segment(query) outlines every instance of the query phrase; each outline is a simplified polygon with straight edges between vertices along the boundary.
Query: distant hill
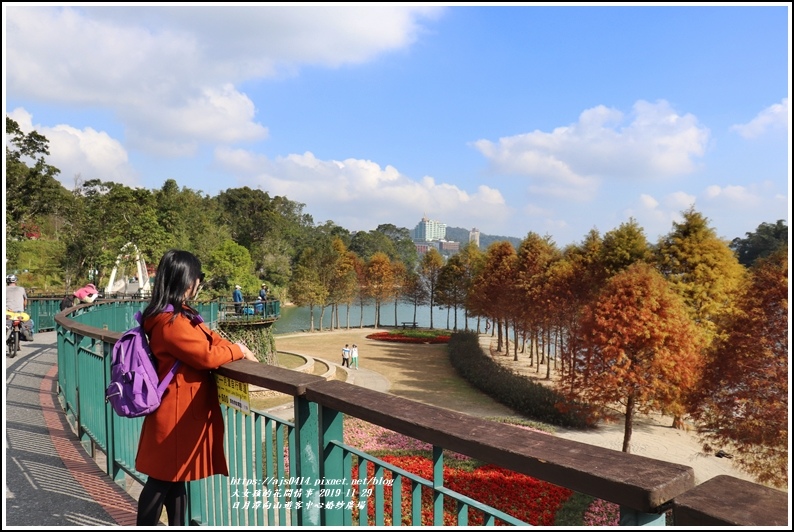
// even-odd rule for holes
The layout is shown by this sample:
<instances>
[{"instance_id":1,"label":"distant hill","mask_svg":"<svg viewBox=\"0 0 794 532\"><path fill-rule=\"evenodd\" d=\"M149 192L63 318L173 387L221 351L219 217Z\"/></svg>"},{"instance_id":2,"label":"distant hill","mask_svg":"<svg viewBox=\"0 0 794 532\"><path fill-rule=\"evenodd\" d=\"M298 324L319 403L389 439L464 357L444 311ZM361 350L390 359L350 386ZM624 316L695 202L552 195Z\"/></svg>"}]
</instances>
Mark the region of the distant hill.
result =
<instances>
[{"instance_id":1,"label":"distant hill","mask_svg":"<svg viewBox=\"0 0 794 532\"><path fill-rule=\"evenodd\" d=\"M489 235L481 233L480 236L480 249L484 251L494 242L507 241L511 242L516 250L517 250L521 242L521 238L493 235ZM446 232L446 239L449 241L460 242L462 246L468 243L470 230L456 227L447 227Z\"/></svg>"}]
</instances>

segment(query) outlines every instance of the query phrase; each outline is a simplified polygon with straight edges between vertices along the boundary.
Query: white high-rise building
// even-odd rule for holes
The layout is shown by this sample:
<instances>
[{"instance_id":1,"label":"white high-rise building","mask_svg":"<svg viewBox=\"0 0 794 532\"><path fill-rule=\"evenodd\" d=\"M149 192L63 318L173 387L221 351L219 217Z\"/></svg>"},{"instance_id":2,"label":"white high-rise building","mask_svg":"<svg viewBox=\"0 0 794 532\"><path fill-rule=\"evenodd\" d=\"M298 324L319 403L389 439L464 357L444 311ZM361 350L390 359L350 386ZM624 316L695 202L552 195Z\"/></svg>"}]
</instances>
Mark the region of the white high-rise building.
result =
<instances>
[{"instance_id":1,"label":"white high-rise building","mask_svg":"<svg viewBox=\"0 0 794 532\"><path fill-rule=\"evenodd\" d=\"M479 247L480 243L480 233L478 229L474 228L470 231L469 236L469 242L474 242L477 247Z\"/></svg>"},{"instance_id":2,"label":"white high-rise building","mask_svg":"<svg viewBox=\"0 0 794 532\"><path fill-rule=\"evenodd\" d=\"M430 220L425 216L414 230L413 239L416 242L428 242L432 241L445 240L446 234L446 224L434 220Z\"/></svg>"}]
</instances>

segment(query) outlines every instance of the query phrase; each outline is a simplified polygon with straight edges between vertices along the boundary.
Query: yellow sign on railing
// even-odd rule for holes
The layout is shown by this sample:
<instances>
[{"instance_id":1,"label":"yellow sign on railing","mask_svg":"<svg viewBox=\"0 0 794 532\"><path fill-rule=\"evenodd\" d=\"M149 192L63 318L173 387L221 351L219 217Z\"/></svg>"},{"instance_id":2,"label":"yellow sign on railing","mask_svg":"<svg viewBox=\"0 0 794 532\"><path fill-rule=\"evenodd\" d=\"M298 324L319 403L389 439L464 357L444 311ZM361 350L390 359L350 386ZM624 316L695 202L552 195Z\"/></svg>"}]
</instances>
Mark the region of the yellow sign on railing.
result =
<instances>
[{"instance_id":1,"label":"yellow sign on railing","mask_svg":"<svg viewBox=\"0 0 794 532\"><path fill-rule=\"evenodd\" d=\"M216 374L215 376L217 386L219 402L237 410L247 415L250 415L250 399L248 383L238 381Z\"/></svg>"}]
</instances>

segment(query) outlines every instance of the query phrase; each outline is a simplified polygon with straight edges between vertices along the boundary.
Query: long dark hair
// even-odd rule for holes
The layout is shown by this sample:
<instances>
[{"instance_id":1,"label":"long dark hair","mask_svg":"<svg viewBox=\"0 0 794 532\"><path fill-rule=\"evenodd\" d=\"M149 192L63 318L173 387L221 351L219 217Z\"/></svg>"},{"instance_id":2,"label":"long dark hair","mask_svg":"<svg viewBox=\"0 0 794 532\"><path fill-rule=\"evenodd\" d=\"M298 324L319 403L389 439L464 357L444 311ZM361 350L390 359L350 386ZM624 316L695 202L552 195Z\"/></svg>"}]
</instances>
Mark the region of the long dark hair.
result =
<instances>
[{"instance_id":1,"label":"long dark hair","mask_svg":"<svg viewBox=\"0 0 794 532\"><path fill-rule=\"evenodd\" d=\"M161 312L168 304L172 305L174 310L171 320L184 311L185 303L185 292L194 285L197 279L203 280L200 260L190 252L172 249L166 252L161 259L157 268L151 300L142 315L142 321Z\"/></svg>"}]
</instances>

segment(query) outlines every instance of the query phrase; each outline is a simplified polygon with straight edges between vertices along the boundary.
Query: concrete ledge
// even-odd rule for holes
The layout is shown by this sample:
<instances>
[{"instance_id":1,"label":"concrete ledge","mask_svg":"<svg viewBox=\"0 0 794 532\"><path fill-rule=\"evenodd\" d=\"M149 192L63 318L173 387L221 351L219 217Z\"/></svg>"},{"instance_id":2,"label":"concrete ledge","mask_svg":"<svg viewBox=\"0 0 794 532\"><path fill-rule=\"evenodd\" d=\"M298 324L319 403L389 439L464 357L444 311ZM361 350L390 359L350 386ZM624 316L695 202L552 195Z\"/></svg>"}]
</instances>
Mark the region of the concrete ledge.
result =
<instances>
[{"instance_id":1,"label":"concrete ledge","mask_svg":"<svg viewBox=\"0 0 794 532\"><path fill-rule=\"evenodd\" d=\"M789 524L788 501L788 493L726 475L719 475L676 497L673 502L675 526L756 526L761 527L784 526Z\"/></svg>"}]
</instances>

